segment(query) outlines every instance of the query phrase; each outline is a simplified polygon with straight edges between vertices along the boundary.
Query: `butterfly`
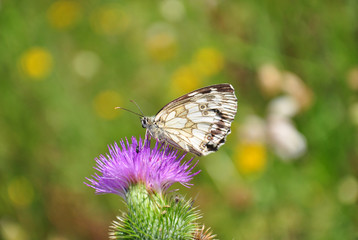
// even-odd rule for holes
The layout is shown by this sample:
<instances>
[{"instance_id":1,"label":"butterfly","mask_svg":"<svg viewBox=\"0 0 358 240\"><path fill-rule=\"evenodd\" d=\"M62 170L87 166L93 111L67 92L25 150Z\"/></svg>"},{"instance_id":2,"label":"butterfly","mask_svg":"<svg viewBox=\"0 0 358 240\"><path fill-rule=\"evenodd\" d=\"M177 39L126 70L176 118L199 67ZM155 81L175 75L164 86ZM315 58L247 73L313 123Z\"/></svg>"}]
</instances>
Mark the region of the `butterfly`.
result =
<instances>
[{"instance_id":1,"label":"butterfly","mask_svg":"<svg viewBox=\"0 0 358 240\"><path fill-rule=\"evenodd\" d=\"M165 142L175 147L194 154L198 156L204 156L216 151L225 143L227 135L231 132L230 128L237 111L237 99L235 95L234 89L229 83L213 85L198 89L182 96L170 102L160 109L156 115L150 117L138 114L127 109L117 107L131 112L141 116L140 120L143 128L146 128L146 134L150 134L154 138L162 142Z\"/></svg>"}]
</instances>

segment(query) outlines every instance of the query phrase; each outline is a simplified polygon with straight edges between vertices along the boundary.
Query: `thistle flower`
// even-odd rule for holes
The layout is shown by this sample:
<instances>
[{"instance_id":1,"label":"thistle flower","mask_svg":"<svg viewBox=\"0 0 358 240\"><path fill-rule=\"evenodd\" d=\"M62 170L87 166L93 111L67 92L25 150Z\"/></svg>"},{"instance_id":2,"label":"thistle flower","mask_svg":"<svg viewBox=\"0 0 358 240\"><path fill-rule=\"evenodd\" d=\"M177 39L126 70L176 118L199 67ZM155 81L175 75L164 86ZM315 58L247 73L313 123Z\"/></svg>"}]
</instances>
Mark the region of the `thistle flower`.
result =
<instances>
[{"instance_id":1,"label":"thistle flower","mask_svg":"<svg viewBox=\"0 0 358 240\"><path fill-rule=\"evenodd\" d=\"M160 194L165 191L176 182L180 183L187 188L191 185L189 181L201 171L190 173L196 164L191 164L193 158L187 162L181 163L186 154L183 154L178 157L178 151L168 146L165 147L157 142L151 150L149 139L142 140L140 137L138 142L133 136L131 145L126 138L126 143L121 139L119 148L117 143L109 147L109 154L103 155L96 159L97 165L95 169L101 173L101 175L97 174L93 175L93 179L86 178L91 184L84 183L95 189L97 194L112 193L117 194L125 198L125 195L131 185L140 184L144 184L148 191L152 191Z\"/></svg>"},{"instance_id":2,"label":"thistle flower","mask_svg":"<svg viewBox=\"0 0 358 240\"><path fill-rule=\"evenodd\" d=\"M95 189L97 194L114 193L123 197L128 208L128 212L125 212L113 222L110 232L110 239L211 239L209 238L201 238L211 236L211 234L202 230L196 222L201 217L196 209L192 205L192 200L187 201L176 196L169 197L164 194L171 185L178 182L187 187L191 185L189 182L199 172L191 173L196 164L191 164L193 159L187 162L182 162L185 154L178 155L178 151L170 147L161 145L157 141L152 149L149 139L142 140L141 137L138 142L136 138L132 137L132 143L121 141L120 148L116 142L113 146L109 146L109 154L103 155L96 159L97 165L95 169L101 173L93 175L92 179L86 178L91 183L84 183Z\"/></svg>"}]
</instances>

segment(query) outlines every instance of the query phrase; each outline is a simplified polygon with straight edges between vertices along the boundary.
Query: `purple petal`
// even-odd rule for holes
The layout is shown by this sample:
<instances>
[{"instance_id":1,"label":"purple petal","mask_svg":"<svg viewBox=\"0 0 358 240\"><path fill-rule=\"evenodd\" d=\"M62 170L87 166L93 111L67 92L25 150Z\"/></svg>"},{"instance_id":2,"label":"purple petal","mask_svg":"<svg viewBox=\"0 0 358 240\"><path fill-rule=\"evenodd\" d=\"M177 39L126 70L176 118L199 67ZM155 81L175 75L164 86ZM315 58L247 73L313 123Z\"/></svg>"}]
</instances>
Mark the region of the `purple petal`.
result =
<instances>
[{"instance_id":1,"label":"purple petal","mask_svg":"<svg viewBox=\"0 0 358 240\"><path fill-rule=\"evenodd\" d=\"M176 182L180 183L187 188L192 184L189 183L195 175L197 175L200 171L193 173L191 172L197 163L192 164L193 158L187 162L181 163L186 154L178 154L178 151L169 146L164 146L156 142L153 148L150 147L150 139L143 139L139 138L139 142L135 137L131 138L132 143L130 144L127 139L120 141L120 146L116 143L113 145L108 146L109 150L109 154L99 156L96 160L96 169L100 174L95 173L92 178L85 178L90 182L85 184L95 189L97 194L112 193L125 197L126 192L131 184L144 183L148 189L160 193L167 190L170 186Z\"/></svg>"}]
</instances>

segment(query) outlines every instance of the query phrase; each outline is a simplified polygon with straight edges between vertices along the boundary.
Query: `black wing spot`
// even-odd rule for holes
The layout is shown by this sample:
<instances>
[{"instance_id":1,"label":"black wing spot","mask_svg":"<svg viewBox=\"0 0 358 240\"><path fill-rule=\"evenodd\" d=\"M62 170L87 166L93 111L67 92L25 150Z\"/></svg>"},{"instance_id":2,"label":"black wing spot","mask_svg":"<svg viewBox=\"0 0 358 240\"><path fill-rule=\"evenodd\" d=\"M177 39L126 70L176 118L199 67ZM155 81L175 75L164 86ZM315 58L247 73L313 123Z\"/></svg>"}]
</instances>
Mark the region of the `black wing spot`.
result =
<instances>
[{"instance_id":1,"label":"black wing spot","mask_svg":"<svg viewBox=\"0 0 358 240\"><path fill-rule=\"evenodd\" d=\"M218 109L213 109L212 111L216 113L221 119L227 120L231 120L233 118L231 117L230 117L226 114L225 114Z\"/></svg>"},{"instance_id":2,"label":"black wing spot","mask_svg":"<svg viewBox=\"0 0 358 240\"><path fill-rule=\"evenodd\" d=\"M222 131L217 129L213 129L212 131L211 129L211 134L214 135L220 135L224 133Z\"/></svg>"},{"instance_id":3,"label":"black wing spot","mask_svg":"<svg viewBox=\"0 0 358 240\"><path fill-rule=\"evenodd\" d=\"M205 88L197 90L197 92L203 94L210 93L212 90L209 88Z\"/></svg>"},{"instance_id":4,"label":"black wing spot","mask_svg":"<svg viewBox=\"0 0 358 240\"><path fill-rule=\"evenodd\" d=\"M218 146L216 144L212 143L211 144L210 142L206 144L207 149L210 151L217 151L218 150Z\"/></svg>"},{"instance_id":5,"label":"black wing spot","mask_svg":"<svg viewBox=\"0 0 358 240\"><path fill-rule=\"evenodd\" d=\"M224 144L226 140L225 137L220 140L218 145L223 144Z\"/></svg>"},{"instance_id":6,"label":"black wing spot","mask_svg":"<svg viewBox=\"0 0 358 240\"><path fill-rule=\"evenodd\" d=\"M225 128L226 127L224 122L220 120L220 121L215 124L219 127L217 128Z\"/></svg>"}]
</instances>

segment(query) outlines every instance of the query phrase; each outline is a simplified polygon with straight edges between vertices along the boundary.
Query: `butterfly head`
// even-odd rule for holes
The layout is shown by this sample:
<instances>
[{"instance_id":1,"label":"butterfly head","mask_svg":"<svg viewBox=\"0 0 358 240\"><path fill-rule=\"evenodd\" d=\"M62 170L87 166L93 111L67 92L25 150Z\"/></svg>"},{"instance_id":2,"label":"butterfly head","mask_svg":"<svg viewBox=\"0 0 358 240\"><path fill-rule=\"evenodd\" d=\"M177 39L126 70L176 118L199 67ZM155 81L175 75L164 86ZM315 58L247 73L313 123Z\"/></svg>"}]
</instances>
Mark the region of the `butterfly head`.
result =
<instances>
[{"instance_id":1,"label":"butterfly head","mask_svg":"<svg viewBox=\"0 0 358 240\"><path fill-rule=\"evenodd\" d=\"M155 117L149 117L143 116L145 117L141 117L141 123L143 128L147 128L153 124L154 118Z\"/></svg>"}]
</instances>

